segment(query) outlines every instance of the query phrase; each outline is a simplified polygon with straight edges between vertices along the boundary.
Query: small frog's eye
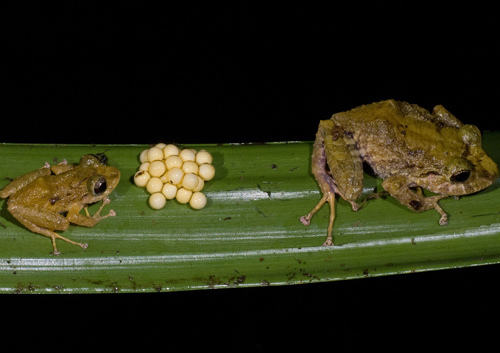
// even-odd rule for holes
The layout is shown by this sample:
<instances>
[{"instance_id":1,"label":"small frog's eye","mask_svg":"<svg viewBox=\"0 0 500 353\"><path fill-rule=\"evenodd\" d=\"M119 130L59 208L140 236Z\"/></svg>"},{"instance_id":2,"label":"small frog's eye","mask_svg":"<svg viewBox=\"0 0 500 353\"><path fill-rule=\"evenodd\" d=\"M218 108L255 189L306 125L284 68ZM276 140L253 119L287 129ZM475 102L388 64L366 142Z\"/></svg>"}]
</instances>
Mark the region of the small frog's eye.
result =
<instances>
[{"instance_id":1,"label":"small frog's eye","mask_svg":"<svg viewBox=\"0 0 500 353\"><path fill-rule=\"evenodd\" d=\"M453 174L450 179L453 182L457 182L462 183L468 180L471 174L471 171L467 170L463 170L465 171L460 171Z\"/></svg>"},{"instance_id":2,"label":"small frog's eye","mask_svg":"<svg viewBox=\"0 0 500 353\"><path fill-rule=\"evenodd\" d=\"M99 175L95 176L94 176L88 180L88 188L91 193L95 196L98 196L104 193L107 189L107 182L104 176Z\"/></svg>"}]
</instances>

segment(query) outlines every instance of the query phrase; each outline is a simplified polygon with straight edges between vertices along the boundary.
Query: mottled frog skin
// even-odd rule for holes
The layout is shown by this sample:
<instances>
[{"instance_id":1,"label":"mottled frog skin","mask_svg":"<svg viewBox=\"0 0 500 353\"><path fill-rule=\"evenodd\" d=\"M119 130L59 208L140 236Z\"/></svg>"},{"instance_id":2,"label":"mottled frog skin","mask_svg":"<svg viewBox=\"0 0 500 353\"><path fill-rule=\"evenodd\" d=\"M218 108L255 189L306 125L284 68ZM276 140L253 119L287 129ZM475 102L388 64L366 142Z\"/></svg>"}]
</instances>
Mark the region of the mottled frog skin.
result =
<instances>
[{"instance_id":1,"label":"mottled frog skin","mask_svg":"<svg viewBox=\"0 0 500 353\"><path fill-rule=\"evenodd\" d=\"M64 231L68 229L70 223L88 227L92 227L105 218L116 215L112 209L107 216L100 216L101 209L110 201L107 196L115 189L120 179L120 173L116 168L104 165L99 158L93 155L84 155L78 165L69 164L65 161L51 167L47 162L42 168L27 173L18 177L0 191L0 197L5 198L9 197L7 210L22 224L32 231L51 238L53 246L53 255L59 255L56 245L56 238L79 246L85 249L88 245L84 243L77 243L62 236L54 231ZM88 205L102 200L102 206L92 217L87 210ZM79 213L83 208L85 211L85 215Z\"/></svg>"},{"instance_id":2,"label":"mottled frog skin","mask_svg":"<svg viewBox=\"0 0 500 353\"><path fill-rule=\"evenodd\" d=\"M335 214L335 193L352 204L352 209L356 211L363 205L356 202L362 193L363 179L363 162L367 163L373 170L376 175L384 179L382 185L386 192L413 211L418 212L434 209L440 214L439 225L445 225L448 221L447 215L438 204L438 200L451 196L459 196L477 192L491 185L498 178L498 168L494 161L487 155L481 146L481 134L476 126L462 123L441 105L435 106L432 113L418 105L392 100L387 100L358 107L348 111L334 114L330 120L321 120L313 148L312 163L312 171L319 184L323 197L310 213L300 219L307 226L315 212L319 210L324 203L329 202L331 211L327 237L324 245L333 245L332 231ZM431 191L437 195L425 197L421 188ZM377 198L385 193L373 194L370 198Z\"/></svg>"}]
</instances>

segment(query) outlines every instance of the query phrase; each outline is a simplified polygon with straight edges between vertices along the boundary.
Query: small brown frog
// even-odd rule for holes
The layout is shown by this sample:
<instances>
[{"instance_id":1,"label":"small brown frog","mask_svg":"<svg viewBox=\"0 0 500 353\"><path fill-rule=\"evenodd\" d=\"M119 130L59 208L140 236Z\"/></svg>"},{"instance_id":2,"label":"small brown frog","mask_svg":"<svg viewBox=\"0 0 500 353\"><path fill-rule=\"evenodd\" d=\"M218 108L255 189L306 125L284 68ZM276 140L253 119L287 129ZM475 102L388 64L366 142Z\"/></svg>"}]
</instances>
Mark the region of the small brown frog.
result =
<instances>
[{"instance_id":1,"label":"small brown frog","mask_svg":"<svg viewBox=\"0 0 500 353\"><path fill-rule=\"evenodd\" d=\"M485 152L481 146L481 135L477 126L464 124L442 106L435 106L432 112L413 104L391 100L359 106L347 112L335 113L330 120L324 120L320 122L313 149L312 162L312 171L321 189L323 197L310 213L300 218L303 225L308 225L312 217L327 201L330 205L330 218L327 236L324 245L333 245L332 232L335 215L335 193L352 205L352 210L357 211L364 203L359 204L355 201L362 194L363 180L363 162L367 163L376 175L384 179L382 186L386 191L366 198L376 198L388 193L413 211L418 212L434 209L441 215L439 225L446 225L449 217L438 204L438 200L451 196L458 196L477 192L491 185L497 178L499 173L497 165ZM422 188L438 195L425 197L422 192Z\"/></svg>"},{"instance_id":2,"label":"small brown frog","mask_svg":"<svg viewBox=\"0 0 500 353\"><path fill-rule=\"evenodd\" d=\"M105 218L116 215L112 209L105 217L100 215L102 208L110 202L108 196L116 187L120 179L120 172L115 168L104 165L103 159L93 155L84 155L78 165L67 164L66 160L52 167L47 163L41 168L18 177L0 191L0 197L5 198L9 197L7 209L18 221L32 231L51 238L53 246L53 255L59 255L56 245L56 238L79 246L86 250L88 244L74 242L54 232L55 230L64 231L68 229L70 223L88 227L92 227ZM94 215L90 215L87 208L89 204L99 201L103 201L101 207ZM81 209L85 210L86 215L80 214Z\"/></svg>"}]
</instances>

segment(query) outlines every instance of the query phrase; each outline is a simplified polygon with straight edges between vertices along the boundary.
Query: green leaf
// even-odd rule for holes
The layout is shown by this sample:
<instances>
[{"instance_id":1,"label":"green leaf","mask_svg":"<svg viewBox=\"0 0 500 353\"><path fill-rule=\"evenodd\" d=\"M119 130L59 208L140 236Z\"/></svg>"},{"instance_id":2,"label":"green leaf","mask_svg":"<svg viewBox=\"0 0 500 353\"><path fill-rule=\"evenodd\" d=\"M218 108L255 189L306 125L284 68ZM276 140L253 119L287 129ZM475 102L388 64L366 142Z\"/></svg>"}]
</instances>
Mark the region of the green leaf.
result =
<instances>
[{"instance_id":1,"label":"green leaf","mask_svg":"<svg viewBox=\"0 0 500 353\"><path fill-rule=\"evenodd\" d=\"M38 293L143 292L292 284L349 279L496 263L500 262L500 193L498 180L493 186L476 194L462 197L459 201L449 198L439 202L449 214L449 226L438 226L439 215L433 211L415 214L391 198L370 201L361 211L355 213L343 199L337 203L334 231L335 247L322 247L327 231L329 210L327 205L317 213L308 227L301 225L299 217L309 212L320 198L319 188L310 171L311 142L207 145L184 146L198 149L205 148L213 154L216 176L204 189L209 201L205 208L197 211L173 201L168 201L165 208L159 211L149 208L147 191L133 185L131 178L139 166L138 155L147 145L34 145L0 144L0 187L5 186L11 178L40 167L45 163L65 158L70 162L77 162L83 154L105 152L111 165L121 170L122 176L119 186L110 196L111 202L105 209L115 209L117 217L106 219L91 229L72 225L63 235L75 241L89 243L86 250L58 240L59 257L51 255L51 239L30 232L8 213L5 200L0 200L0 291ZM496 162L500 161L500 132L489 132L484 135L484 147ZM365 188L367 193L380 184L380 180L365 175Z\"/></svg>"}]
</instances>

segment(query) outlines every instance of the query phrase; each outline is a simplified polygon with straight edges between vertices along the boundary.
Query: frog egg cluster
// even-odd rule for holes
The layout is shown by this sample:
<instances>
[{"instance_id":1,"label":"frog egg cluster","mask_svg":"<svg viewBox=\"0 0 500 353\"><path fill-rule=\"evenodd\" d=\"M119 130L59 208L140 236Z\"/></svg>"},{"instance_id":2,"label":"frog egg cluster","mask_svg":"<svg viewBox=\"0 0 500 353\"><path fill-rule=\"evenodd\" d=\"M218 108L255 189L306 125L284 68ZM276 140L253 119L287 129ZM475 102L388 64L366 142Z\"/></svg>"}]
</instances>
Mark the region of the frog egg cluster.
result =
<instances>
[{"instance_id":1,"label":"frog egg cluster","mask_svg":"<svg viewBox=\"0 0 500 353\"><path fill-rule=\"evenodd\" d=\"M139 157L141 164L138 171L134 174L134 183L140 187L145 187L150 194L149 201L150 206L154 209L161 209L166 205L166 201L175 199L182 204L189 204L194 209L200 209L206 206L207 200L206 196L201 192L204 187L205 183L213 178L215 174L215 169L212 164L213 158L211 154L205 150L198 151L191 149L179 149L176 145L160 143L149 149L142 151Z\"/></svg>"}]
</instances>

